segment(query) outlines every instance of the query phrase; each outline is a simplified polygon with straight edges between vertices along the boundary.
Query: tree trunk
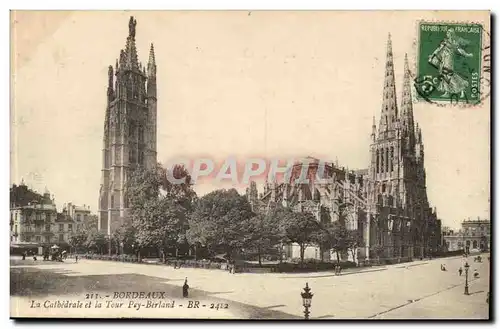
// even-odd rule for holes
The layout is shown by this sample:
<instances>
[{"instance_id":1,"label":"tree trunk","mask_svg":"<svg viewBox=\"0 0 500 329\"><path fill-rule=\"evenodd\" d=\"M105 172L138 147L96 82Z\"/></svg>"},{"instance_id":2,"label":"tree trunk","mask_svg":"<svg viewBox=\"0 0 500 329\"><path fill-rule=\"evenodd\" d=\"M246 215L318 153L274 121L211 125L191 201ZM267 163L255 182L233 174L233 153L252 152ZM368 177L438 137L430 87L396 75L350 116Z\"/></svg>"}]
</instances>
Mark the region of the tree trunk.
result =
<instances>
[{"instance_id":1,"label":"tree trunk","mask_svg":"<svg viewBox=\"0 0 500 329\"><path fill-rule=\"evenodd\" d=\"M305 263L304 262L305 245L306 244L299 244L300 248L300 252L301 264Z\"/></svg>"},{"instance_id":2,"label":"tree trunk","mask_svg":"<svg viewBox=\"0 0 500 329\"><path fill-rule=\"evenodd\" d=\"M175 257L178 258L178 254L179 250L178 246L176 246L175 251Z\"/></svg>"},{"instance_id":3,"label":"tree trunk","mask_svg":"<svg viewBox=\"0 0 500 329\"><path fill-rule=\"evenodd\" d=\"M166 263L166 251L165 253L166 249L164 247L162 250L162 262L165 263Z\"/></svg>"},{"instance_id":4,"label":"tree trunk","mask_svg":"<svg viewBox=\"0 0 500 329\"><path fill-rule=\"evenodd\" d=\"M258 257L259 267L262 267L261 256L261 248L259 245L258 250Z\"/></svg>"},{"instance_id":5,"label":"tree trunk","mask_svg":"<svg viewBox=\"0 0 500 329\"><path fill-rule=\"evenodd\" d=\"M339 265L340 263L340 258L339 251L338 250L334 251L336 252L337 262Z\"/></svg>"},{"instance_id":6,"label":"tree trunk","mask_svg":"<svg viewBox=\"0 0 500 329\"><path fill-rule=\"evenodd\" d=\"M195 244L194 247L194 252L195 260L197 260L197 244Z\"/></svg>"}]
</instances>

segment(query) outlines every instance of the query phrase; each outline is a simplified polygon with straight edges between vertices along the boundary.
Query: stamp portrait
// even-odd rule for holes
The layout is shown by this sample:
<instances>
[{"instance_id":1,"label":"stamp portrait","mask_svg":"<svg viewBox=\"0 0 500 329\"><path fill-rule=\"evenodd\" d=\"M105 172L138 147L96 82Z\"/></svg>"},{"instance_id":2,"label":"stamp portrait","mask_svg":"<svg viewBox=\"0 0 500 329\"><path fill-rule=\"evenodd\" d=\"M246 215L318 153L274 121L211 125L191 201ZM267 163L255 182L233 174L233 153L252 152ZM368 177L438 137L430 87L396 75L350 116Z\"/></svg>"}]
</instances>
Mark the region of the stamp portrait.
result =
<instances>
[{"instance_id":1,"label":"stamp portrait","mask_svg":"<svg viewBox=\"0 0 500 329\"><path fill-rule=\"evenodd\" d=\"M417 75L415 81L415 85L417 93L417 99L429 101L474 104L478 104L481 100L481 82L482 36L483 28L480 24L458 23L439 23L421 21L418 26Z\"/></svg>"}]
</instances>

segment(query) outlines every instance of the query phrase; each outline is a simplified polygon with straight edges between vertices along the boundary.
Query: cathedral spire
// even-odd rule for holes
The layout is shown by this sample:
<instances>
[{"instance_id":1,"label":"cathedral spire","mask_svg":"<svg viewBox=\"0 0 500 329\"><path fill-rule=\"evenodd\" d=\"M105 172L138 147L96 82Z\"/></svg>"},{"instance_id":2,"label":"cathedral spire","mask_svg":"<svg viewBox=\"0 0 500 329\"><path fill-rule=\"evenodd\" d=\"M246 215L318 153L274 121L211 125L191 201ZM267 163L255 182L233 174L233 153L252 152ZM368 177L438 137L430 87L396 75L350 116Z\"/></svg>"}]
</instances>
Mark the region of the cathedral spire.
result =
<instances>
[{"instance_id":1,"label":"cathedral spire","mask_svg":"<svg viewBox=\"0 0 500 329\"><path fill-rule=\"evenodd\" d=\"M391 35L388 35L386 59L385 75L383 93L383 99L381 112L381 116L379 126L379 136L383 135L385 136L386 132L394 130L398 114L397 107L397 103L395 83L393 59Z\"/></svg>"},{"instance_id":2,"label":"cathedral spire","mask_svg":"<svg viewBox=\"0 0 500 329\"><path fill-rule=\"evenodd\" d=\"M147 71L148 77L156 76L156 66L155 59L154 46L152 42L151 45L149 54L149 58L147 66Z\"/></svg>"},{"instance_id":3,"label":"cathedral spire","mask_svg":"<svg viewBox=\"0 0 500 329\"><path fill-rule=\"evenodd\" d=\"M403 90L402 94L401 111L401 118L402 130L407 132L407 136L411 136L413 137L415 133L413 111L411 93L411 80L408 61L407 54L405 54L404 69ZM410 144L414 145L415 141L411 139Z\"/></svg>"}]
</instances>

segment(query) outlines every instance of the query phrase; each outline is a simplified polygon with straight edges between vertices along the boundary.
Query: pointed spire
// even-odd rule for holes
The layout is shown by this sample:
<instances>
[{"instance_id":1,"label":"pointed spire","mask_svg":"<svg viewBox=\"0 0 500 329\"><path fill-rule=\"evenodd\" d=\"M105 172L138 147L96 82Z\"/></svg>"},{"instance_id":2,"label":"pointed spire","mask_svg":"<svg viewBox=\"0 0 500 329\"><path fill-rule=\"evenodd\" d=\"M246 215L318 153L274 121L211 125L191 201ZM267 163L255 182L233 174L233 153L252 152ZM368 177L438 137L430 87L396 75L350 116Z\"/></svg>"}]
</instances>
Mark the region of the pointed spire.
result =
<instances>
[{"instance_id":1,"label":"pointed spire","mask_svg":"<svg viewBox=\"0 0 500 329\"><path fill-rule=\"evenodd\" d=\"M149 77L157 76L156 75L156 66L155 59L154 46L152 42L151 44L148 61L147 68L147 73Z\"/></svg>"},{"instance_id":2,"label":"pointed spire","mask_svg":"<svg viewBox=\"0 0 500 329\"><path fill-rule=\"evenodd\" d=\"M413 136L415 133L413 111L413 107L411 95L411 80L409 67L407 54L405 54L404 67L403 90L402 95L401 112L401 116L402 130L405 131L407 136ZM410 144L414 146L414 140L410 140Z\"/></svg>"},{"instance_id":3,"label":"pointed spire","mask_svg":"<svg viewBox=\"0 0 500 329\"><path fill-rule=\"evenodd\" d=\"M373 116L372 127L372 134L371 132L372 141L375 141L376 131L376 127L375 116Z\"/></svg>"},{"instance_id":4,"label":"pointed spire","mask_svg":"<svg viewBox=\"0 0 500 329\"><path fill-rule=\"evenodd\" d=\"M387 44L386 60L385 75L383 93L383 98L380 122L379 125L379 135L384 134L385 132L394 130L398 114L397 109L397 103L395 83L393 59L392 46L391 36L389 32Z\"/></svg>"},{"instance_id":5,"label":"pointed spire","mask_svg":"<svg viewBox=\"0 0 500 329\"><path fill-rule=\"evenodd\" d=\"M114 78L113 69L112 65L109 65L108 70L108 91L107 89L108 100L111 101L113 97L114 90L113 89L113 80Z\"/></svg>"}]
</instances>

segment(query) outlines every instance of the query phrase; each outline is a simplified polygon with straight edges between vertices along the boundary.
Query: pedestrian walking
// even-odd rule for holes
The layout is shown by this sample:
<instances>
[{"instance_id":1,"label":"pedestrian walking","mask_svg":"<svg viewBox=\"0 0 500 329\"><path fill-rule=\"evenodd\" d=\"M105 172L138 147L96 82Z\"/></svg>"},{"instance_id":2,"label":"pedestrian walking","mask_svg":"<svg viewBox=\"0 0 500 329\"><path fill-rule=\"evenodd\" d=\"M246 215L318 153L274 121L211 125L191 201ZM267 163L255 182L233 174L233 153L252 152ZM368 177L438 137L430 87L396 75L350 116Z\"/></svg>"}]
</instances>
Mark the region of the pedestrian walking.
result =
<instances>
[{"instance_id":1,"label":"pedestrian walking","mask_svg":"<svg viewBox=\"0 0 500 329\"><path fill-rule=\"evenodd\" d=\"M463 271L462 267L460 267L458 271L459 275L460 276L461 276Z\"/></svg>"},{"instance_id":2,"label":"pedestrian walking","mask_svg":"<svg viewBox=\"0 0 500 329\"><path fill-rule=\"evenodd\" d=\"M78 255L75 255L75 263L78 263Z\"/></svg>"},{"instance_id":3,"label":"pedestrian walking","mask_svg":"<svg viewBox=\"0 0 500 329\"><path fill-rule=\"evenodd\" d=\"M183 297L186 298L188 297L188 294L189 286L187 282L187 278L186 276L185 281L183 287L182 286L183 292Z\"/></svg>"},{"instance_id":4,"label":"pedestrian walking","mask_svg":"<svg viewBox=\"0 0 500 329\"><path fill-rule=\"evenodd\" d=\"M27 255L26 251L24 252L23 252L22 256L22 260L25 260L26 258L26 253Z\"/></svg>"},{"instance_id":5,"label":"pedestrian walking","mask_svg":"<svg viewBox=\"0 0 500 329\"><path fill-rule=\"evenodd\" d=\"M473 275L474 278L478 278L479 277L479 273L478 273L477 269L475 269Z\"/></svg>"}]
</instances>

